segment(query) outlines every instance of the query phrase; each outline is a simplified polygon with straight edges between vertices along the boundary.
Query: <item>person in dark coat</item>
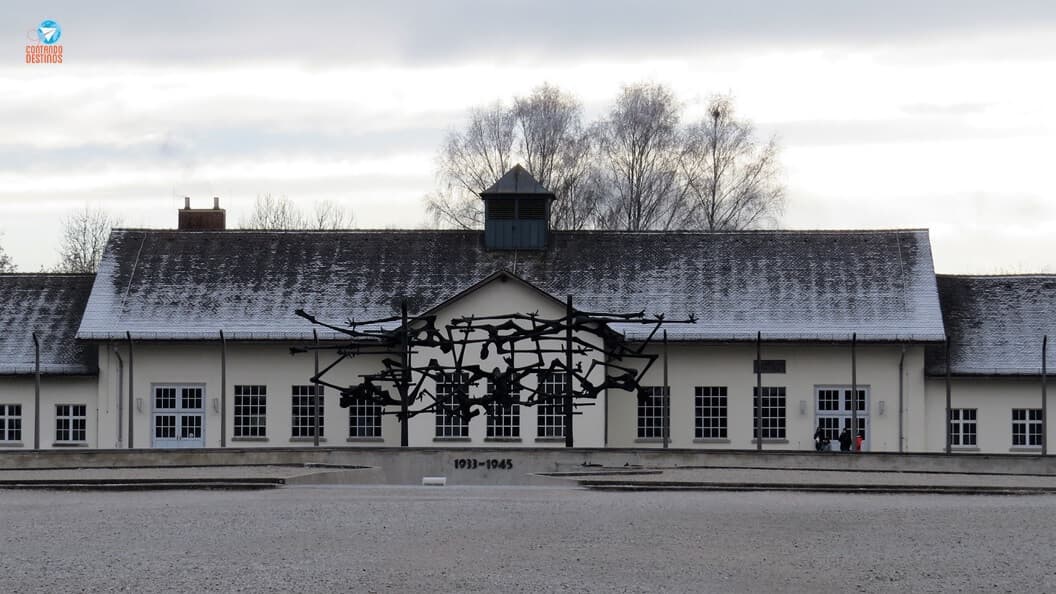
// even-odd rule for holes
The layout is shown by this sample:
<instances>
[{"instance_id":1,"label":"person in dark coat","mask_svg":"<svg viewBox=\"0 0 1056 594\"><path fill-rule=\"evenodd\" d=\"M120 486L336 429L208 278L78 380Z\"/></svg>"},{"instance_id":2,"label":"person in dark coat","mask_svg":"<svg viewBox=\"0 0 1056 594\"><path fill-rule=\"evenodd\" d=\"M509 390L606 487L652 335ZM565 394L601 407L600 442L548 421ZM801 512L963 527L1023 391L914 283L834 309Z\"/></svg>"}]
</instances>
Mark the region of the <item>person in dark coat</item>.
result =
<instances>
[{"instance_id":1,"label":"person in dark coat","mask_svg":"<svg viewBox=\"0 0 1056 594\"><path fill-rule=\"evenodd\" d=\"M829 443L830 440L826 438L826 433L821 424L819 424L814 435L815 449L819 452L824 451Z\"/></svg>"},{"instance_id":2,"label":"person in dark coat","mask_svg":"<svg viewBox=\"0 0 1056 594\"><path fill-rule=\"evenodd\" d=\"M838 439L840 443L840 450L844 452L851 452L852 438L849 428L845 428L840 434Z\"/></svg>"}]
</instances>

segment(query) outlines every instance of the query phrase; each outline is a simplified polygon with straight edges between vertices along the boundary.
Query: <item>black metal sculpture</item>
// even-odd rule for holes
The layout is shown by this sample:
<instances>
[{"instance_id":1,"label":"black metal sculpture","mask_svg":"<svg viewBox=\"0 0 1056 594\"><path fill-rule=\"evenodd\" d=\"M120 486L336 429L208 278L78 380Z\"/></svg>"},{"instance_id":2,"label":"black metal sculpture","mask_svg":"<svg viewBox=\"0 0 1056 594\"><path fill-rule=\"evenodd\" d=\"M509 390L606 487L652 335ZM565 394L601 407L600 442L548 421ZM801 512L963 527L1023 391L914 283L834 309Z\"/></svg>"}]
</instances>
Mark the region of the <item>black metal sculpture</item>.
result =
<instances>
[{"instance_id":1,"label":"black metal sculpture","mask_svg":"<svg viewBox=\"0 0 1056 594\"><path fill-rule=\"evenodd\" d=\"M402 315L365 321L350 320L343 326L327 323L300 309L295 313L314 324L348 336L338 344L295 346L290 352L334 351L338 357L313 377L311 382L339 391L342 408L362 402L381 406L382 414L394 414L401 423L401 445L408 446L408 419L423 413L457 414L465 421L482 413L495 414L514 405L527 406L556 405L564 416L565 446L574 446L572 417L577 407L594 405L600 392L613 389L635 393L641 399L651 395L639 384L659 355L644 352L664 324L671 323L662 314L647 316L644 311L633 313L601 313L575 310L569 296L564 317L548 318L535 313L456 317L440 328L435 315L408 316L406 302L402 302ZM381 370L361 375L362 381L353 385L340 385L327 376L345 360L364 355L382 356ZM638 324L650 328L645 338L632 343L610 328L610 324ZM425 349L436 349L441 355L420 363L411 361ZM544 379L561 378L562 391L544 389ZM479 359L485 363L466 363L466 353L479 348ZM441 382L450 388L440 397L429 388ZM486 390L470 389L485 384ZM489 369L486 362L497 358ZM678 322L694 322L693 317Z\"/></svg>"}]
</instances>

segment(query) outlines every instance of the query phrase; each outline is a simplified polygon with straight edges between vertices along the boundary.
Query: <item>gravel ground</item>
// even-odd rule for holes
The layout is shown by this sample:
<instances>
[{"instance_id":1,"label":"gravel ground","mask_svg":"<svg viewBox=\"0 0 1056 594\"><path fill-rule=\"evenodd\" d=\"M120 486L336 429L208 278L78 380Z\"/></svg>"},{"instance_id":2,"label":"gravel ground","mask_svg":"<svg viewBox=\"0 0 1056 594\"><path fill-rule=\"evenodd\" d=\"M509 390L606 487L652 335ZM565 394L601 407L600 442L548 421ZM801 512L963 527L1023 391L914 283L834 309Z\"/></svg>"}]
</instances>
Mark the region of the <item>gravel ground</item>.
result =
<instances>
[{"instance_id":1,"label":"gravel ground","mask_svg":"<svg viewBox=\"0 0 1056 594\"><path fill-rule=\"evenodd\" d=\"M1056 496L1006 497L983 496L843 495L792 493L612 493L560 488L448 487L299 487L267 491L74 492L0 491L0 589L6 592L77 591L416 592L420 591L799 592L1056 591L1056 573L1052 541L1056 528Z\"/></svg>"}]
</instances>

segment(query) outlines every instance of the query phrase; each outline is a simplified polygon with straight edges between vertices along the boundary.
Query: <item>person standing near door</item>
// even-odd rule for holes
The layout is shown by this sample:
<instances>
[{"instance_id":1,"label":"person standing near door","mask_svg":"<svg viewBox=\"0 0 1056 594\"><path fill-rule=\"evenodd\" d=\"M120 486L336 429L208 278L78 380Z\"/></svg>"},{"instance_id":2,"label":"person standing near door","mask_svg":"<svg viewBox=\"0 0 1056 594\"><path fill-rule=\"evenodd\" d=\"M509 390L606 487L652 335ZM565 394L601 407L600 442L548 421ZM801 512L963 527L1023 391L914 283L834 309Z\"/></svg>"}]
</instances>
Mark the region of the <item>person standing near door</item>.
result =
<instances>
[{"instance_id":1,"label":"person standing near door","mask_svg":"<svg viewBox=\"0 0 1056 594\"><path fill-rule=\"evenodd\" d=\"M840 443L840 450L843 452L850 452L852 443L852 438L850 433L849 428L844 428L842 432L840 433L838 438Z\"/></svg>"},{"instance_id":2,"label":"person standing near door","mask_svg":"<svg viewBox=\"0 0 1056 594\"><path fill-rule=\"evenodd\" d=\"M815 449L819 452L823 451L827 448L829 441L826 436L826 433L821 424L820 421L814 435Z\"/></svg>"},{"instance_id":3,"label":"person standing near door","mask_svg":"<svg viewBox=\"0 0 1056 594\"><path fill-rule=\"evenodd\" d=\"M860 433L855 437L855 452L857 453L861 452L864 439L864 434Z\"/></svg>"}]
</instances>

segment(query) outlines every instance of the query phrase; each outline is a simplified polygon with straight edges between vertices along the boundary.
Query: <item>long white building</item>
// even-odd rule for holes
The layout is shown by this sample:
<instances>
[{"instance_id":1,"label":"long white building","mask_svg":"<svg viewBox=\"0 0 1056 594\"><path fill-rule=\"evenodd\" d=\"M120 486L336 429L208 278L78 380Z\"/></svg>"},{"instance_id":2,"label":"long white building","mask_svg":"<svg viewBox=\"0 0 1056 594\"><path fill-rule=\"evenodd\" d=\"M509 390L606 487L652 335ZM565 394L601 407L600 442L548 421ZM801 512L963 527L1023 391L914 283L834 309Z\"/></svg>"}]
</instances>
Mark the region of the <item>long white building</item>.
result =
<instances>
[{"instance_id":1,"label":"long white building","mask_svg":"<svg viewBox=\"0 0 1056 594\"><path fill-rule=\"evenodd\" d=\"M119 229L112 232L96 275L0 274L0 449L95 448L309 447L315 444L311 355L291 355L289 347L313 343L316 328L293 313L300 308L331 321L390 317L406 301L412 313L433 312L441 324L457 316L521 313L562 316L568 295L582 311L644 311L695 322L670 325L666 353L671 412L666 414L661 390L651 399L611 389L573 420L576 447L663 447L666 422L671 448L753 448L810 450L819 424L833 437L856 417L868 451L917 452L953 451L1040 454L1047 437L1042 394L1042 337L1056 335L1056 276L935 276L927 230L680 232L552 231L547 224L551 195L518 166L484 194L487 227L482 231L237 231L224 229L222 209L182 209L178 230ZM409 422L409 446L564 446L564 417L550 406L519 407L467 420L446 412L418 415ZM400 446L400 424L373 404L338 407L339 394L322 392L319 442L328 446ZM383 365L379 356L346 361L334 372L349 385ZM662 386L661 364L652 366L644 384ZM631 343L642 338L634 329L613 328ZM852 336L858 394L852 399ZM336 332L318 332L323 345L341 338ZM758 364L762 372L762 398L755 398Z\"/></svg>"}]
</instances>

